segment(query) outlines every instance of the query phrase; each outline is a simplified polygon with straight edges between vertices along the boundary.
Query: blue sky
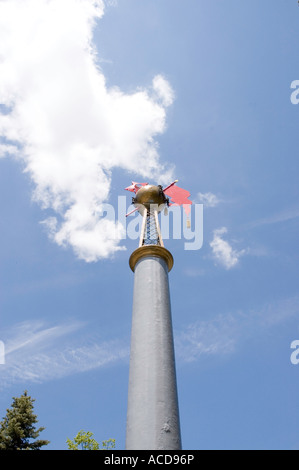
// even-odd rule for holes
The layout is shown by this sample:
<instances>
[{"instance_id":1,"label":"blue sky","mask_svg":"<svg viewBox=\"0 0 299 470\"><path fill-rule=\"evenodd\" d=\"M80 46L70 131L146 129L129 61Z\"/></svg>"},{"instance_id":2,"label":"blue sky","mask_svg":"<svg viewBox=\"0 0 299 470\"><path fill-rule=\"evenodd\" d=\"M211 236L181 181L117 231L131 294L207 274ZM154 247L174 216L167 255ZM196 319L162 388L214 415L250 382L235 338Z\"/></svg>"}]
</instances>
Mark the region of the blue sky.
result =
<instances>
[{"instance_id":1,"label":"blue sky","mask_svg":"<svg viewBox=\"0 0 299 470\"><path fill-rule=\"evenodd\" d=\"M110 241L106 230L114 228L101 223L100 209L104 203L115 204L132 180L166 184L178 177L180 186L189 190L193 201L204 204L203 245L199 251L184 250L184 240L166 240L166 245L176 260L170 279L183 448L188 449L299 449L297 394L299 389L299 365L291 364L291 342L299 338L298 250L299 206L297 141L299 106L291 102L291 83L299 78L297 53L299 12L297 1L235 1L121 0L106 2L87 0L0 0L0 208L1 212L0 279L1 290L0 339L5 345L5 364L0 364L0 414L2 418L14 397L27 390L34 399L40 425L47 427L42 436L51 441L48 449L66 449L66 438L73 438L81 428L92 432L98 441L115 437L118 450L125 447L125 435L133 276L127 263L131 252L137 247L137 240Z\"/></svg>"}]
</instances>

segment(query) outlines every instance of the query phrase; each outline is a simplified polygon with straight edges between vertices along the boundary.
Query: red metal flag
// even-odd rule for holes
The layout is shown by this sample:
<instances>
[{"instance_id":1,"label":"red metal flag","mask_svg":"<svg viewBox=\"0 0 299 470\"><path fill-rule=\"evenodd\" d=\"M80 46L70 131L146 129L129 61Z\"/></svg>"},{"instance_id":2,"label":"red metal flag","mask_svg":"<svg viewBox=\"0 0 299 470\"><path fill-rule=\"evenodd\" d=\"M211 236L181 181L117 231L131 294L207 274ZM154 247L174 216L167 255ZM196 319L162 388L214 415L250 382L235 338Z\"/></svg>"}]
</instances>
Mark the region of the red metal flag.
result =
<instances>
[{"instance_id":1,"label":"red metal flag","mask_svg":"<svg viewBox=\"0 0 299 470\"><path fill-rule=\"evenodd\" d=\"M193 202L188 199L190 196L190 192L177 186L175 186L176 181L170 185L164 190L163 191L166 195L170 197L171 201L169 205L183 205L183 207L187 215L189 215L191 210L190 206Z\"/></svg>"}]
</instances>

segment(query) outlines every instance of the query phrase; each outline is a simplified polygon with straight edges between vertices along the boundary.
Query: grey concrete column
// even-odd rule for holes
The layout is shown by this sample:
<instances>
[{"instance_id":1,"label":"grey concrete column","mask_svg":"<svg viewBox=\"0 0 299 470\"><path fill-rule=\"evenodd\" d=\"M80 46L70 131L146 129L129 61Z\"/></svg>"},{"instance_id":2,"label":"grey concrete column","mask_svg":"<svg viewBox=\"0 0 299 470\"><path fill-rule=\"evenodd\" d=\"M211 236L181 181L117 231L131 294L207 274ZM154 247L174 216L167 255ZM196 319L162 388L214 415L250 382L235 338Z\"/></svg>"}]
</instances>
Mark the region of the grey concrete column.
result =
<instances>
[{"instance_id":1,"label":"grey concrete column","mask_svg":"<svg viewBox=\"0 0 299 470\"><path fill-rule=\"evenodd\" d=\"M131 450L176 450L181 449L181 442L177 390L172 326L167 263L163 257L149 255L138 259L134 268L134 288L129 381L126 440L126 449Z\"/></svg>"}]
</instances>

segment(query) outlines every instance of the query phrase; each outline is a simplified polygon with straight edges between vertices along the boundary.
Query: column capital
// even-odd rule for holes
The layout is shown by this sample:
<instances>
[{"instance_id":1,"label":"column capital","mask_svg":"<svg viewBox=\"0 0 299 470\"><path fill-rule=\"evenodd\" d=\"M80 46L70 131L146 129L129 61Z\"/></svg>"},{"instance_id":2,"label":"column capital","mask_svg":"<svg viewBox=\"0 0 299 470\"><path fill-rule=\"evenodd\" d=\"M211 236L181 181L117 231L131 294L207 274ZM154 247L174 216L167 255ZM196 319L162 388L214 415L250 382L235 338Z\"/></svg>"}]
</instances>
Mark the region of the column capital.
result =
<instances>
[{"instance_id":1,"label":"column capital","mask_svg":"<svg viewBox=\"0 0 299 470\"><path fill-rule=\"evenodd\" d=\"M172 254L164 247L157 245L143 245L135 250L131 255L129 261L130 268L134 272L136 264L141 258L148 257L158 257L163 259L166 261L168 268L168 272L172 269L174 262Z\"/></svg>"}]
</instances>

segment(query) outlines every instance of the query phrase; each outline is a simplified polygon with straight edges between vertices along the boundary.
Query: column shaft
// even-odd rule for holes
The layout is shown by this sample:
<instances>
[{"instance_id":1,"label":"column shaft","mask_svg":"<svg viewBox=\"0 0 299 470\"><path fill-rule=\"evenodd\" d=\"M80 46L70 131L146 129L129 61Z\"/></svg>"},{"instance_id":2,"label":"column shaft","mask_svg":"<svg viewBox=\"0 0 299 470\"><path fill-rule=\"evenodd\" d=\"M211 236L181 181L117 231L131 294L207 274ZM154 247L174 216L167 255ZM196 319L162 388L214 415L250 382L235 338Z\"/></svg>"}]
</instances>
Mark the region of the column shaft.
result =
<instances>
[{"instance_id":1,"label":"column shaft","mask_svg":"<svg viewBox=\"0 0 299 470\"><path fill-rule=\"evenodd\" d=\"M168 267L165 259L155 256L148 256L140 259L135 265L133 307L129 383L126 443L126 449L131 450L145 449L150 450L174 450L181 449L181 442L175 364L171 312L168 277Z\"/></svg>"}]
</instances>

